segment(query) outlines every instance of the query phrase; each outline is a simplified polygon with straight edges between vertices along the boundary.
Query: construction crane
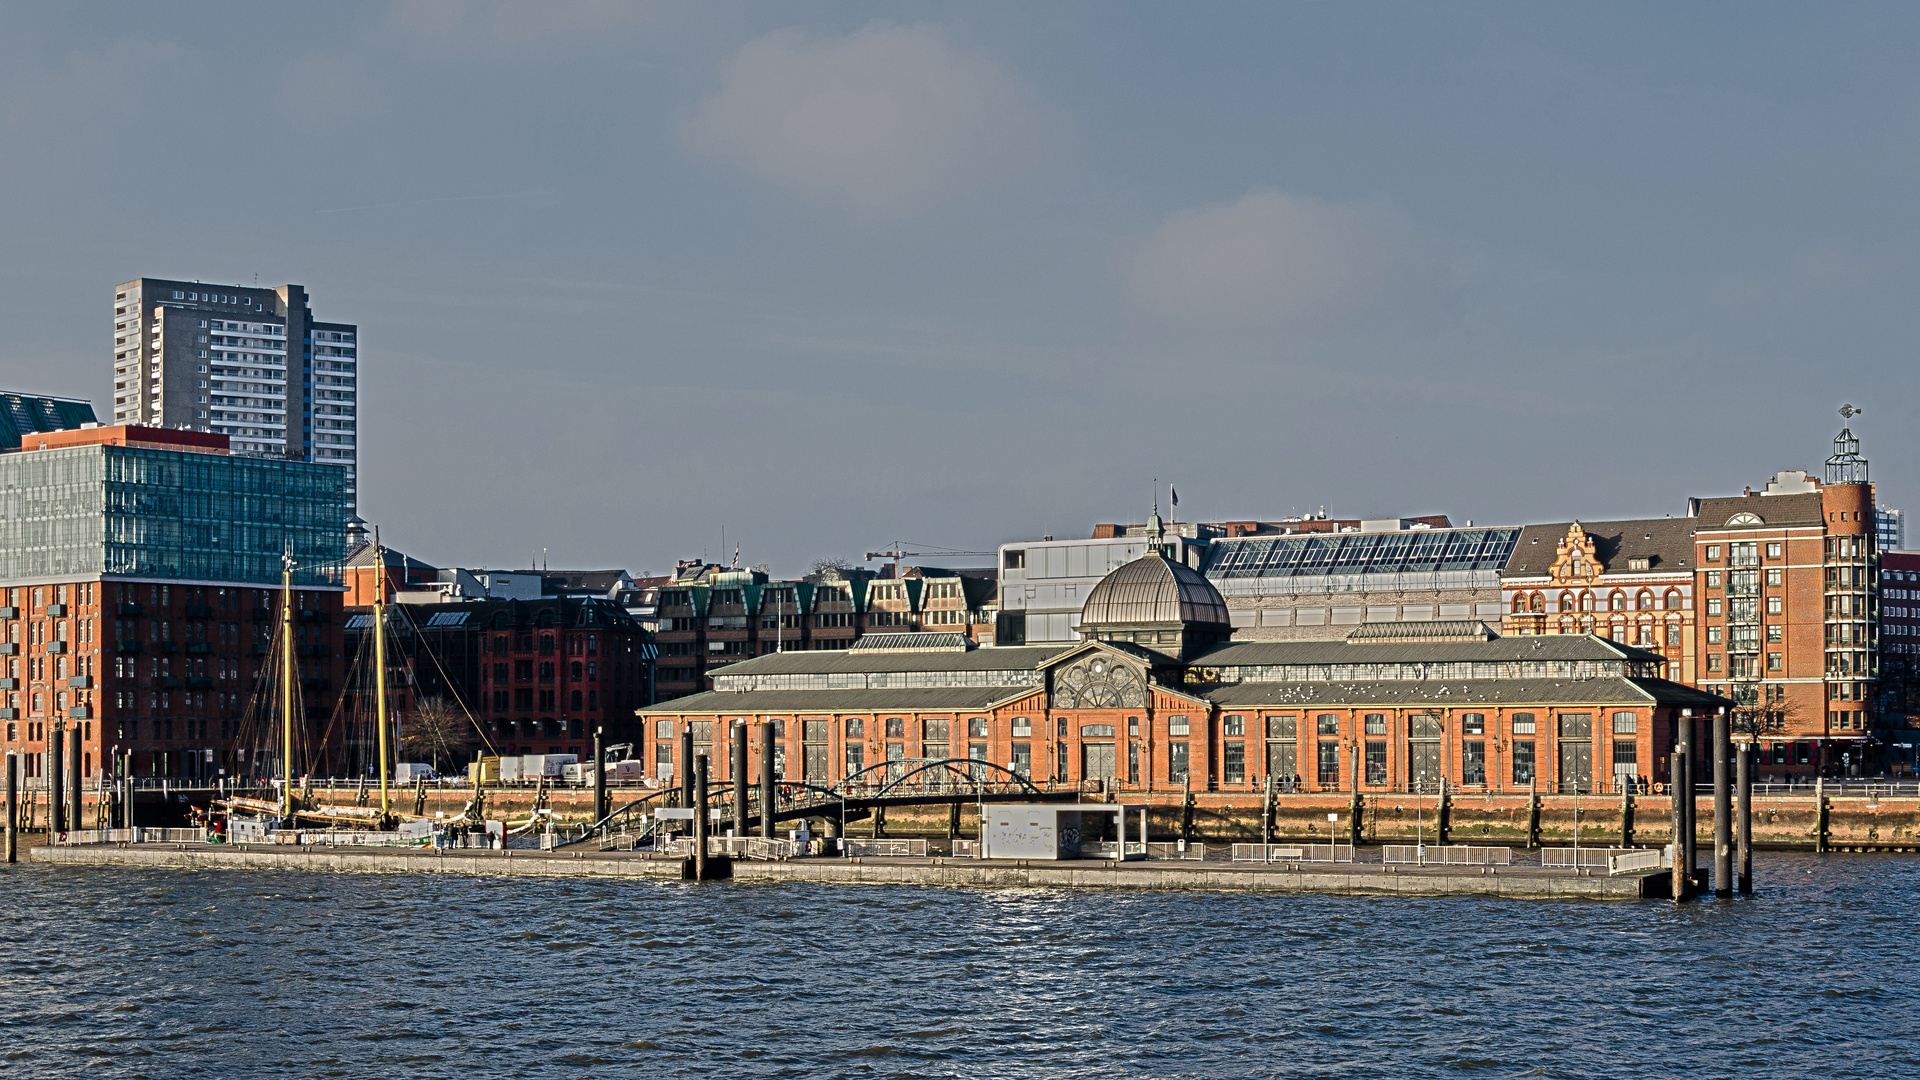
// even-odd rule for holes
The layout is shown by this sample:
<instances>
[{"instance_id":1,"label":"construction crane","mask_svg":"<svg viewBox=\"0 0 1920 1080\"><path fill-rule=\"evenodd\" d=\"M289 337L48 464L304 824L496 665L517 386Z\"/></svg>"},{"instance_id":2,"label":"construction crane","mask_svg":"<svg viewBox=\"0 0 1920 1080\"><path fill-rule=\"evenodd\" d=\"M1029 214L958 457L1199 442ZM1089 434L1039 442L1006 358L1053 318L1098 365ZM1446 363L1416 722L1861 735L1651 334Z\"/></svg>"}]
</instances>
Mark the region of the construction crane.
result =
<instances>
[{"instance_id":1,"label":"construction crane","mask_svg":"<svg viewBox=\"0 0 1920 1080\"><path fill-rule=\"evenodd\" d=\"M893 542L891 550L865 553L865 560L890 559L893 564L892 577L897 580L900 576L900 561L906 557L989 556L997 555L996 551L963 551L951 550L911 551L903 550L902 541L897 540Z\"/></svg>"}]
</instances>

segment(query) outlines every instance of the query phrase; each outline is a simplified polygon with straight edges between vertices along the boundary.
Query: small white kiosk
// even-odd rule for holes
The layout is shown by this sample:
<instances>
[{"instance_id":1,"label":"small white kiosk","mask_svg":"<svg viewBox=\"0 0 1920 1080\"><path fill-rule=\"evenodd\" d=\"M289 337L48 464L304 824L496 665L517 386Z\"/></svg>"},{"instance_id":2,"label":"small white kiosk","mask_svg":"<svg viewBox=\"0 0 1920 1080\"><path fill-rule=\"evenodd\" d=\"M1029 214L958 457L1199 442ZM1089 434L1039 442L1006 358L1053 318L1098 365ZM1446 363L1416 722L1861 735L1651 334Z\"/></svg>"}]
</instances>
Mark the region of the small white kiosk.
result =
<instances>
[{"instance_id":1,"label":"small white kiosk","mask_svg":"<svg viewBox=\"0 0 1920 1080\"><path fill-rule=\"evenodd\" d=\"M1147 858L1147 806L1143 804L1065 804L989 803L984 807L979 858L1059 860L1081 858L1139 860ZM1100 817L1113 817L1115 841L1096 841L1083 838ZM1128 839L1129 823L1135 823L1138 839Z\"/></svg>"}]
</instances>

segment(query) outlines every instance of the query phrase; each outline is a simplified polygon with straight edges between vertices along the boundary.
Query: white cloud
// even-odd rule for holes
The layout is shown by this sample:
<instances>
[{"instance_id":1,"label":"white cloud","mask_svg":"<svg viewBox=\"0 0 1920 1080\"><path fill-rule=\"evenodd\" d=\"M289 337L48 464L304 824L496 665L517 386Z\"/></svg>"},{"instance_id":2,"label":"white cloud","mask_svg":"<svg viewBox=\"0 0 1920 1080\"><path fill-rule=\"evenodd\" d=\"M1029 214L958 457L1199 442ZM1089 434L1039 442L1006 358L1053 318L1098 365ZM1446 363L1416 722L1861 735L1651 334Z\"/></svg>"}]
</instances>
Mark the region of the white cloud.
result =
<instances>
[{"instance_id":1,"label":"white cloud","mask_svg":"<svg viewBox=\"0 0 1920 1080\"><path fill-rule=\"evenodd\" d=\"M1024 88L1010 73L985 56L955 47L935 28L872 23L843 38L814 39L795 31L777 31L748 43L721 67L721 87L702 102L683 131L690 149L748 168L811 199L839 204L858 217L871 220L907 216L948 198L972 192L1025 166L1038 156L1045 126Z\"/></svg>"},{"instance_id":2,"label":"white cloud","mask_svg":"<svg viewBox=\"0 0 1920 1080\"><path fill-rule=\"evenodd\" d=\"M1158 313L1184 318L1249 323L1331 323L1365 308L1378 296L1393 261L1395 244L1385 214L1367 205L1330 203L1271 190L1258 190L1234 201L1177 211L1160 224L1137 253L1132 269L1132 284L1141 302Z\"/></svg>"}]
</instances>

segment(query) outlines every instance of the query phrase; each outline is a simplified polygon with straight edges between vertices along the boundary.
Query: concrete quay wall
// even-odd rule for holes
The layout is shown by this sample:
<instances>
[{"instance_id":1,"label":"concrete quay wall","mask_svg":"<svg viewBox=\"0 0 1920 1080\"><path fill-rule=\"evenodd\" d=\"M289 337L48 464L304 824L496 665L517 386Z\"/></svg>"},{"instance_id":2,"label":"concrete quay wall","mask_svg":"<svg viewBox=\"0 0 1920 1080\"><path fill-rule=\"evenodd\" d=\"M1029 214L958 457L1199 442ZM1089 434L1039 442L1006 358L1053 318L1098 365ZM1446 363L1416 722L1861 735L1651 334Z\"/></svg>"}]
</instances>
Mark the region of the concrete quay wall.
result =
<instances>
[{"instance_id":1,"label":"concrete quay wall","mask_svg":"<svg viewBox=\"0 0 1920 1080\"><path fill-rule=\"evenodd\" d=\"M1189 865L1168 862L1100 863L1029 863L964 860L815 860L731 863L733 881L985 888L1079 888L1357 895L1462 896L1543 899L1629 900L1664 895L1666 875L1590 876L1436 868L1390 872L1380 867L1337 868ZM383 873L443 873L522 877L576 877L681 880L684 860L622 855L516 852L512 854L312 848L158 845L41 847L30 850L31 861L72 866L139 866L184 869L256 869Z\"/></svg>"}]
</instances>

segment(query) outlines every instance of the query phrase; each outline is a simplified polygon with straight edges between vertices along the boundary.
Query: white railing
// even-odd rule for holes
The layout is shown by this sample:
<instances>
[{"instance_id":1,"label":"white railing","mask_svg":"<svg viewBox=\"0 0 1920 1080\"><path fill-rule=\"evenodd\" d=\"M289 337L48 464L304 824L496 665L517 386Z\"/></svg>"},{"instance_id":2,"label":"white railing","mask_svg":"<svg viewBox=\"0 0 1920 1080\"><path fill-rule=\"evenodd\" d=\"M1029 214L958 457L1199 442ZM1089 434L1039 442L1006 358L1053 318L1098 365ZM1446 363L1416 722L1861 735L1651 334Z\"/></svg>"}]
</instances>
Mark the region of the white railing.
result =
<instances>
[{"instance_id":1,"label":"white railing","mask_svg":"<svg viewBox=\"0 0 1920 1080\"><path fill-rule=\"evenodd\" d=\"M56 843L71 845L114 843L201 842L206 839L206 830L181 828L167 829L132 828L132 829L75 830L60 834L55 839Z\"/></svg>"},{"instance_id":2,"label":"white railing","mask_svg":"<svg viewBox=\"0 0 1920 1080\"><path fill-rule=\"evenodd\" d=\"M424 846L429 842L427 837L410 835L395 831L365 831L342 830L338 831L303 831L299 833L297 842L301 845L352 846Z\"/></svg>"},{"instance_id":3,"label":"white railing","mask_svg":"<svg viewBox=\"0 0 1920 1080\"><path fill-rule=\"evenodd\" d=\"M1625 873L1647 870L1658 870L1664 862L1664 853L1658 849L1636 850L1613 856L1608 860L1608 871L1610 876Z\"/></svg>"},{"instance_id":4,"label":"white railing","mask_svg":"<svg viewBox=\"0 0 1920 1080\"><path fill-rule=\"evenodd\" d=\"M849 857L924 857L928 855L928 841L921 839L855 839L849 838L842 841L843 852Z\"/></svg>"},{"instance_id":5,"label":"white railing","mask_svg":"<svg viewBox=\"0 0 1920 1080\"><path fill-rule=\"evenodd\" d=\"M1442 865L1511 865L1511 847L1482 847L1462 845L1428 845L1424 846L1403 845L1383 847L1383 864Z\"/></svg>"},{"instance_id":6,"label":"white railing","mask_svg":"<svg viewBox=\"0 0 1920 1080\"><path fill-rule=\"evenodd\" d=\"M952 843L952 856L958 858L976 858L981 857L981 841L956 839Z\"/></svg>"},{"instance_id":7,"label":"white railing","mask_svg":"<svg viewBox=\"0 0 1920 1080\"><path fill-rule=\"evenodd\" d=\"M1610 858L1636 849L1594 847L1590 848L1543 848L1541 854L1541 865L1546 868L1564 868L1595 869L1608 867Z\"/></svg>"},{"instance_id":8,"label":"white railing","mask_svg":"<svg viewBox=\"0 0 1920 1080\"><path fill-rule=\"evenodd\" d=\"M1185 844L1184 851L1178 842L1152 842L1147 845L1149 859L1205 861L1206 855L1206 844L1197 842L1189 842Z\"/></svg>"},{"instance_id":9,"label":"white railing","mask_svg":"<svg viewBox=\"0 0 1920 1080\"><path fill-rule=\"evenodd\" d=\"M1308 862L1318 863L1352 863L1356 860L1352 844L1329 845L1306 844Z\"/></svg>"},{"instance_id":10,"label":"white railing","mask_svg":"<svg viewBox=\"0 0 1920 1080\"><path fill-rule=\"evenodd\" d=\"M1145 858L1147 854L1147 844L1135 841L1130 842L1110 841L1083 841L1079 852L1083 858L1125 859L1130 858Z\"/></svg>"},{"instance_id":11,"label":"white railing","mask_svg":"<svg viewBox=\"0 0 1920 1080\"><path fill-rule=\"evenodd\" d=\"M1234 862L1269 862L1302 860L1306 858L1305 846L1299 845L1285 845L1237 843L1232 845L1231 857Z\"/></svg>"}]
</instances>

